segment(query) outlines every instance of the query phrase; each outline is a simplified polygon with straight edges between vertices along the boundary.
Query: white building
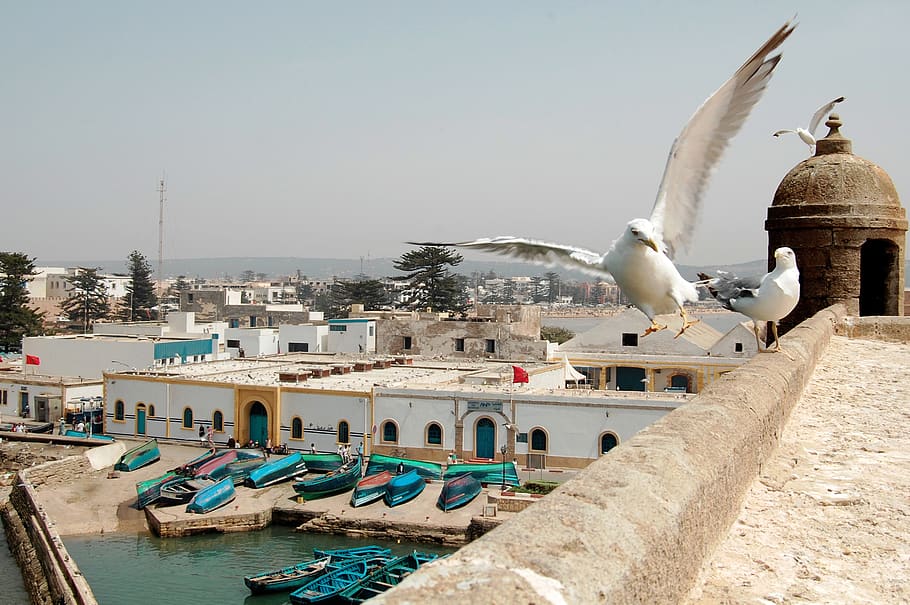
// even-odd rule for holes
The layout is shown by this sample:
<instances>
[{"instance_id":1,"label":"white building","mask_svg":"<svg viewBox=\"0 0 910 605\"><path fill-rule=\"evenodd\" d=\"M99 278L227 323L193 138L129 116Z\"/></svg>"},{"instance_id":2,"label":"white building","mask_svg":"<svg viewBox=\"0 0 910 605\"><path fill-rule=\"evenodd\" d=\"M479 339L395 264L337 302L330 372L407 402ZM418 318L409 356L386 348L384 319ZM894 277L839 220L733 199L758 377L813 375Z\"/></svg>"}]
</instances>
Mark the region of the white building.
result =
<instances>
[{"instance_id":1,"label":"white building","mask_svg":"<svg viewBox=\"0 0 910 605\"><path fill-rule=\"evenodd\" d=\"M19 418L26 418L43 422L56 422L64 413L67 402L85 399L101 398L103 394L103 381L99 378L92 379L86 378L51 376L46 375L40 366L29 365L24 372L15 366L8 366L0 372L0 423L16 422Z\"/></svg>"},{"instance_id":2,"label":"white building","mask_svg":"<svg viewBox=\"0 0 910 605\"><path fill-rule=\"evenodd\" d=\"M227 328L225 337L227 350L231 357L254 357L277 354L279 350L279 330L274 328Z\"/></svg>"},{"instance_id":3,"label":"white building","mask_svg":"<svg viewBox=\"0 0 910 605\"><path fill-rule=\"evenodd\" d=\"M311 324L295 325L285 324L279 326L279 348L281 352L291 353L300 352L310 352L317 353L329 351L328 341L329 329L328 324Z\"/></svg>"},{"instance_id":4,"label":"white building","mask_svg":"<svg viewBox=\"0 0 910 605\"><path fill-rule=\"evenodd\" d=\"M335 353L363 353L368 354L376 352L376 320L367 318L349 318L345 319L328 319L328 351Z\"/></svg>"},{"instance_id":5,"label":"white building","mask_svg":"<svg viewBox=\"0 0 910 605\"><path fill-rule=\"evenodd\" d=\"M507 458L538 466L581 467L686 401L684 395L616 393L560 388L566 383L563 363L525 365L531 382L513 386L511 365L449 360L445 362L401 358L398 366L385 361L369 362L358 356L347 359L322 355L291 354L262 359L249 358L177 367L160 374L107 373L105 379L107 433L128 436L152 436L195 444L200 424L215 428L216 442L224 444L231 435L239 441L286 443L291 450L303 450L314 444L319 451L334 452L339 443L358 445L362 440L366 453L375 452L443 462L453 449L462 458L494 458L505 445Z\"/></svg>"}]
</instances>

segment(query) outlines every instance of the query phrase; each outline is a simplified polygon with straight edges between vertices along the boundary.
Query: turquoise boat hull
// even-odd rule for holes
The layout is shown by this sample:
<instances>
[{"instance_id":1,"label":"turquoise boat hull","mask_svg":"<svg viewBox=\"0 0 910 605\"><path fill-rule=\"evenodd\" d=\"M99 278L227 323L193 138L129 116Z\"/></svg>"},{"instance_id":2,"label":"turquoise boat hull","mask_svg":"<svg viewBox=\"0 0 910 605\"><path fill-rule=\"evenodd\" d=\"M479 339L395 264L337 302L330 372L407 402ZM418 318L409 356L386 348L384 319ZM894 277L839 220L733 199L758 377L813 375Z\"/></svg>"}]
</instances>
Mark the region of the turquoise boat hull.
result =
<instances>
[{"instance_id":1,"label":"turquoise boat hull","mask_svg":"<svg viewBox=\"0 0 910 605\"><path fill-rule=\"evenodd\" d=\"M273 460L250 472L249 477L245 480L245 484L251 487L258 488L262 488L277 483L298 477L306 473L307 469L300 452L296 452L287 456Z\"/></svg>"},{"instance_id":2,"label":"turquoise boat hull","mask_svg":"<svg viewBox=\"0 0 910 605\"><path fill-rule=\"evenodd\" d=\"M110 441L114 441L114 438L112 436L101 434L94 434L94 433L90 435L86 432L82 431L77 431L70 429L65 432L64 436L69 437L73 437L86 439L87 438Z\"/></svg>"},{"instance_id":3,"label":"turquoise boat hull","mask_svg":"<svg viewBox=\"0 0 910 605\"><path fill-rule=\"evenodd\" d=\"M340 455L331 453L319 454L305 453L301 453L308 472L319 473L326 473L335 470L343 465L343 461Z\"/></svg>"},{"instance_id":4,"label":"turquoise boat hull","mask_svg":"<svg viewBox=\"0 0 910 605\"><path fill-rule=\"evenodd\" d=\"M397 585L406 577L415 571L423 564L438 558L438 555L415 551L406 555L391 560L368 574L359 581L338 593L336 600L348 603L360 604L376 596Z\"/></svg>"},{"instance_id":5,"label":"turquoise boat hull","mask_svg":"<svg viewBox=\"0 0 910 605\"><path fill-rule=\"evenodd\" d=\"M331 561L331 557L327 556L305 561L292 566L244 577L244 582L253 595L276 592L290 591L300 587L309 581L331 569L327 567Z\"/></svg>"},{"instance_id":6,"label":"turquoise boat hull","mask_svg":"<svg viewBox=\"0 0 910 605\"><path fill-rule=\"evenodd\" d=\"M481 482L474 477L469 473L465 473L447 480L444 484L437 501L437 506L445 512L466 505L479 495L482 489Z\"/></svg>"},{"instance_id":7,"label":"turquoise boat hull","mask_svg":"<svg viewBox=\"0 0 910 605\"><path fill-rule=\"evenodd\" d=\"M219 480L230 476L235 485L243 485L251 472L265 464L264 458L260 457L261 458L239 459L219 467L210 472L208 476L212 479Z\"/></svg>"},{"instance_id":8,"label":"turquoise boat hull","mask_svg":"<svg viewBox=\"0 0 910 605\"><path fill-rule=\"evenodd\" d=\"M367 476L357 483L351 498L351 506L356 507L368 504L378 500L382 500L386 492L388 483L393 477L392 473L388 471L384 471L375 475Z\"/></svg>"},{"instance_id":9,"label":"turquoise boat hull","mask_svg":"<svg viewBox=\"0 0 910 605\"><path fill-rule=\"evenodd\" d=\"M443 479L448 480L463 474L468 473L483 484L488 485L499 485L503 483L507 486L519 486L520 482L514 462L507 462L503 463L462 463L451 465L446 470Z\"/></svg>"},{"instance_id":10,"label":"turquoise boat hull","mask_svg":"<svg viewBox=\"0 0 910 605\"><path fill-rule=\"evenodd\" d=\"M373 570L386 563L390 559L387 557L377 557L373 558L357 558L328 572L305 584L289 594L290 602L295 605L307 605L313 603L336 601L339 593L362 579Z\"/></svg>"},{"instance_id":11,"label":"turquoise boat hull","mask_svg":"<svg viewBox=\"0 0 910 605\"><path fill-rule=\"evenodd\" d=\"M351 461L335 470L320 476L310 479L296 482L293 487L297 494L308 500L316 499L352 490L361 478L361 462L358 458Z\"/></svg>"},{"instance_id":12,"label":"turquoise boat hull","mask_svg":"<svg viewBox=\"0 0 910 605\"><path fill-rule=\"evenodd\" d=\"M180 477L175 471L169 471L159 477L136 483L137 497L137 508L141 509L155 502L160 498L162 486L168 482Z\"/></svg>"},{"instance_id":13,"label":"turquoise boat hull","mask_svg":"<svg viewBox=\"0 0 910 605\"><path fill-rule=\"evenodd\" d=\"M417 460L387 456L380 454L371 454L367 468L366 476L377 474L386 470L394 473L398 472L399 463L403 464L405 472L414 470L423 477L432 480L437 480L442 478L442 464Z\"/></svg>"},{"instance_id":14,"label":"turquoise boat hull","mask_svg":"<svg viewBox=\"0 0 910 605\"><path fill-rule=\"evenodd\" d=\"M405 503L415 498L425 489L426 483L424 478L415 470L411 470L401 475L394 477L389 481L384 498L387 505L391 507L397 506Z\"/></svg>"},{"instance_id":15,"label":"turquoise boat hull","mask_svg":"<svg viewBox=\"0 0 910 605\"><path fill-rule=\"evenodd\" d=\"M327 556L331 557L333 564L337 564L348 561L361 558L371 558L382 557L391 558L391 550L375 545L367 545L367 546L338 549L313 549L314 557L318 558Z\"/></svg>"},{"instance_id":16,"label":"turquoise boat hull","mask_svg":"<svg viewBox=\"0 0 910 605\"><path fill-rule=\"evenodd\" d=\"M233 501L236 495L235 488L232 480L226 478L200 490L186 507L186 512L202 514L212 511Z\"/></svg>"},{"instance_id":17,"label":"turquoise boat hull","mask_svg":"<svg viewBox=\"0 0 910 605\"><path fill-rule=\"evenodd\" d=\"M180 476L162 485L160 489L160 496L161 506L167 506L186 503L190 501L201 491L217 482L207 477L190 477Z\"/></svg>"},{"instance_id":18,"label":"turquoise boat hull","mask_svg":"<svg viewBox=\"0 0 910 605\"><path fill-rule=\"evenodd\" d=\"M155 438L124 453L115 465L115 470L127 472L133 471L153 463L160 459L160 454L157 441Z\"/></svg>"}]
</instances>

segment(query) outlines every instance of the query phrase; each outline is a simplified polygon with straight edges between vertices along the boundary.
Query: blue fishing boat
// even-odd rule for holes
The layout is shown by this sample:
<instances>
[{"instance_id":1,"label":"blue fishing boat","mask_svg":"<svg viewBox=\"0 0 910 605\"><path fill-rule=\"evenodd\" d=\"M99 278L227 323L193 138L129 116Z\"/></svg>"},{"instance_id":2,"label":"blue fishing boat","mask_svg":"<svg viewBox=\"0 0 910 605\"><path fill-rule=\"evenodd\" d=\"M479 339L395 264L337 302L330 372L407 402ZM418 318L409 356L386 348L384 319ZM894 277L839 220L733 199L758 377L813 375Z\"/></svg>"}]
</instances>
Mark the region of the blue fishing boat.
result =
<instances>
[{"instance_id":1,"label":"blue fishing boat","mask_svg":"<svg viewBox=\"0 0 910 605\"><path fill-rule=\"evenodd\" d=\"M114 466L115 470L129 472L148 465L160 459L160 454L157 439L152 439L147 442L125 452Z\"/></svg>"},{"instance_id":2,"label":"blue fishing boat","mask_svg":"<svg viewBox=\"0 0 910 605\"><path fill-rule=\"evenodd\" d=\"M335 563L362 558L386 557L391 558L391 550L389 549L374 545L347 548L341 549L314 549L313 551L316 558L328 556L332 558L332 562Z\"/></svg>"},{"instance_id":3,"label":"blue fishing boat","mask_svg":"<svg viewBox=\"0 0 910 605\"><path fill-rule=\"evenodd\" d=\"M232 480L226 478L200 490L186 507L186 512L202 514L212 511L234 500L235 496L235 488Z\"/></svg>"},{"instance_id":4,"label":"blue fishing boat","mask_svg":"<svg viewBox=\"0 0 910 605\"><path fill-rule=\"evenodd\" d=\"M218 451L214 447L197 456L182 465L181 465L172 470L180 475L193 475L196 467L210 459L218 455Z\"/></svg>"},{"instance_id":5,"label":"blue fishing boat","mask_svg":"<svg viewBox=\"0 0 910 605\"><path fill-rule=\"evenodd\" d=\"M228 449L216 453L216 455L196 465L192 472L192 476L201 476L208 475L213 471L218 468L236 460L238 456L236 449Z\"/></svg>"},{"instance_id":6,"label":"blue fishing boat","mask_svg":"<svg viewBox=\"0 0 910 605\"><path fill-rule=\"evenodd\" d=\"M167 506L189 502L202 490L216 483L216 481L207 477L194 477L178 476L165 484L161 485L159 499L162 506Z\"/></svg>"},{"instance_id":7,"label":"blue fishing boat","mask_svg":"<svg viewBox=\"0 0 910 605\"><path fill-rule=\"evenodd\" d=\"M277 570L270 571L244 577L244 582L253 595L270 592L289 591L298 588L307 582L327 571L327 567L332 558L328 556L305 561Z\"/></svg>"},{"instance_id":8,"label":"blue fishing boat","mask_svg":"<svg viewBox=\"0 0 910 605\"><path fill-rule=\"evenodd\" d=\"M208 474L209 478L216 480L222 479L226 477L231 477L235 485L242 485L249 476L252 471L264 465L265 461L264 457L259 458L239 459L228 463L213 470Z\"/></svg>"},{"instance_id":9,"label":"blue fishing boat","mask_svg":"<svg viewBox=\"0 0 910 605\"><path fill-rule=\"evenodd\" d=\"M161 489L164 484L175 479L179 476L176 471L172 470L158 477L136 483L137 497L137 508L141 509L157 501L160 497Z\"/></svg>"},{"instance_id":10,"label":"blue fishing boat","mask_svg":"<svg viewBox=\"0 0 910 605\"><path fill-rule=\"evenodd\" d=\"M481 483L470 473L464 473L445 481L437 501L437 506L447 512L453 509L467 504L480 494L482 487Z\"/></svg>"},{"instance_id":11,"label":"blue fishing boat","mask_svg":"<svg viewBox=\"0 0 910 605\"><path fill-rule=\"evenodd\" d=\"M84 431L77 431L70 429L63 434L67 437L72 437L86 439L90 438L93 439L109 441L114 441L114 438L111 436L103 434L89 434Z\"/></svg>"},{"instance_id":12,"label":"blue fishing boat","mask_svg":"<svg viewBox=\"0 0 910 605\"><path fill-rule=\"evenodd\" d=\"M416 470L412 470L400 475L394 477L388 482L384 500L388 506L393 507L402 504L411 500L417 496L424 490L426 483L423 477L419 475Z\"/></svg>"},{"instance_id":13,"label":"blue fishing boat","mask_svg":"<svg viewBox=\"0 0 910 605\"><path fill-rule=\"evenodd\" d=\"M351 497L351 506L354 507L365 505L378 500L382 500L386 492L388 482L395 476L390 471L384 471L374 475L368 476L360 480L355 487Z\"/></svg>"},{"instance_id":14,"label":"blue fishing boat","mask_svg":"<svg viewBox=\"0 0 910 605\"><path fill-rule=\"evenodd\" d=\"M515 464L513 462L499 463L491 462L489 463L460 463L448 466L443 478L447 480L466 473L470 473L477 480L486 485L499 485L504 483L507 486L516 486L520 484Z\"/></svg>"},{"instance_id":15,"label":"blue fishing boat","mask_svg":"<svg viewBox=\"0 0 910 605\"><path fill-rule=\"evenodd\" d=\"M336 599L348 603L359 604L397 585L406 577L415 571L423 564L438 558L438 555L415 551L406 555L391 560L368 574L362 579L354 584L338 593Z\"/></svg>"},{"instance_id":16,"label":"blue fishing boat","mask_svg":"<svg viewBox=\"0 0 910 605\"><path fill-rule=\"evenodd\" d=\"M343 459L339 454L329 453L319 454L307 453L303 452L302 457L307 467L307 472L318 473L326 473L335 470L343 465Z\"/></svg>"},{"instance_id":17,"label":"blue fishing boat","mask_svg":"<svg viewBox=\"0 0 910 605\"><path fill-rule=\"evenodd\" d=\"M295 605L307 605L312 603L327 602L334 600L340 592L361 580L369 573L388 561L390 557L372 557L368 558L358 558L337 567L306 583L289 595L290 602Z\"/></svg>"},{"instance_id":18,"label":"blue fishing boat","mask_svg":"<svg viewBox=\"0 0 910 605\"><path fill-rule=\"evenodd\" d=\"M298 477L306 473L307 469L300 453L296 452L287 456L273 460L250 472L249 477L245 480L245 484L251 487L258 488L265 487L280 482Z\"/></svg>"},{"instance_id":19,"label":"blue fishing boat","mask_svg":"<svg viewBox=\"0 0 910 605\"><path fill-rule=\"evenodd\" d=\"M359 457L352 460L335 470L311 479L305 479L297 482L292 486L298 495L308 500L312 500L351 490L361 478L361 461Z\"/></svg>"},{"instance_id":20,"label":"blue fishing boat","mask_svg":"<svg viewBox=\"0 0 910 605\"><path fill-rule=\"evenodd\" d=\"M433 462L388 456L374 453L370 455L369 461L365 475L368 476L376 474L386 470L394 473L398 472L399 464L403 465L405 471L416 470L422 477L433 480L437 480L442 478L442 465Z\"/></svg>"}]
</instances>

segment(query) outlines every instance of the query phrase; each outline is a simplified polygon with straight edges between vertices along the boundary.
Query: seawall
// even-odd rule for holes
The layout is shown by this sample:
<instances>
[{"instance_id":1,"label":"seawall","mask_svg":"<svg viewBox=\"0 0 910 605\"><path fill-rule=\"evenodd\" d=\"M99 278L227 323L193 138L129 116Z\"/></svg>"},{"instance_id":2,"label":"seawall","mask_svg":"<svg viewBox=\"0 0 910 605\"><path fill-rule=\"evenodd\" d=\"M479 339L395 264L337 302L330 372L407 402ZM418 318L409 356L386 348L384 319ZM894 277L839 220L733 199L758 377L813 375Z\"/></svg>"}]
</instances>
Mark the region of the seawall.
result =
<instances>
[{"instance_id":1,"label":"seawall","mask_svg":"<svg viewBox=\"0 0 910 605\"><path fill-rule=\"evenodd\" d=\"M738 515L745 494L779 440L780 432L846 310L837 304L792 329L782 340L785 353L761 354L704 390L701 394L594 463L539 503L445 559L420 571L398 587L378 597L376 603L445 603L462 597L467 589L475 603L675 603L682 599L693 584L704 561Z\"/></svg>"}]
</instances>

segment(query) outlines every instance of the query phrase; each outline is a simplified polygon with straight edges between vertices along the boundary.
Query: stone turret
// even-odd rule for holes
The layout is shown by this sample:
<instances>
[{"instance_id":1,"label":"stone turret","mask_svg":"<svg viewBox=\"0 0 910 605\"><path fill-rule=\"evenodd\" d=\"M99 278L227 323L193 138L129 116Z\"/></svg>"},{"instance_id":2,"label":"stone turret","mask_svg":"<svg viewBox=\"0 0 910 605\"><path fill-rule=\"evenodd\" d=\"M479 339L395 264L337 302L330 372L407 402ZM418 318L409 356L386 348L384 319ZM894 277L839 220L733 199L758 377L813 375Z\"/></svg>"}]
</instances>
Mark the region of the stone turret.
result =
<instances>
[{"instance_id":1,"label":"stone turret","mask_svg":"<svg viewBox=\"0 0 910 605\"><path fill-rule=\"evenodd\" d=\"M830 130L827 136L817 142L815 155L795 166L783 179L777 189L765 223L769 244L768 248L769 268L773 263L773 250L786 245L796 252L801 284L801 299L795 310L780 323L781 332L786 331L821 310L836 302L845 303L849 315L901 315L904 284L905 242L908 223L892 180L881 167L852 153L852 141L842 136L839 130L842 124L837 114L832 114L826 124Z\"/></svg>"}]
</instances>

